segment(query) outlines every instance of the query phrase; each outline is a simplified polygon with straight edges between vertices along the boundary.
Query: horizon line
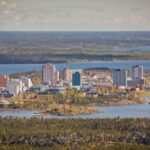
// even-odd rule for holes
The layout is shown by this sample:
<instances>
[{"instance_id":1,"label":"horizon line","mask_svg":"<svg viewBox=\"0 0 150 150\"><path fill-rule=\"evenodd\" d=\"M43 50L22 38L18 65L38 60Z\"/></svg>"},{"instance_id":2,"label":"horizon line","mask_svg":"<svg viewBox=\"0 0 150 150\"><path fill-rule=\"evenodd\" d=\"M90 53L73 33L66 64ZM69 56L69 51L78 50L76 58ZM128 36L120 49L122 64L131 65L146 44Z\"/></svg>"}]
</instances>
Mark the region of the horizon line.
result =
<instances>
[{"instance_id":1,"label":"horizon line","mask_svg":"<svg viewBox=\"0 0 150 150\"><path fill-rule=\"evenodd\" d=\"M150 32L150 30L108 30L102 31L96 30L98 31L94 30L86 30L88 31L84 30L86 31L82 30L71 30L73 31L69 30L68 31L66 30L0 30L0 32Z\"/></svg>"}]
</instances>

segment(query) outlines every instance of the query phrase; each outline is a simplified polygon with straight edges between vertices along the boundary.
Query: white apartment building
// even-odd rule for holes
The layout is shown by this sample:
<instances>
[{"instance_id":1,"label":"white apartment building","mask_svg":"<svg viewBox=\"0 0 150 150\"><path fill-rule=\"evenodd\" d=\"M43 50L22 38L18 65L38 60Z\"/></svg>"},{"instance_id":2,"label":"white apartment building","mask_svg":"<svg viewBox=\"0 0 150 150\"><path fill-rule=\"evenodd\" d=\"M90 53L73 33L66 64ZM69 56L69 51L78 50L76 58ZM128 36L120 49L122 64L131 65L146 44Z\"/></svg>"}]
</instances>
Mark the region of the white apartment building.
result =
<instances>
[{"instance_id":1,"label":"white apartment building","mask_svg":"<svg viewBox=\"0 0 150 150\"><path fill-rule=\"evenodd\" d=\"M127 71L124 69L117 69L113 70L113 84L117 86L122 86L127 87Z\"/></svg>"},{"instance_id":2,"label":"white apartment building","mask_svg":"<svg viewBox=\"0 0 150 150\"><path fill-rule=\"evenodd\" d=\"M19 79L23 82L23 85L24 91L28 89L33 85L31 79L23 76Z\"/></svg>"},{"instance_id":3,"label":"white apartment building","mask_svg":"<svg viewBox=\"0 0 150 150\"><path fill-rule=\"evenodd\" d=\"M8 82L7 87L7 91L9 91L9 93L16 95L22 92L23 90L23 82L21 80L17 79L12 79Z\"/></svg>"},{"instance_id":4,"label":"white apartment building","mask_svg":"<svg viewBox=\"0 0 150 150\"><path fill-rule=\"evenodd\" d=\"M143 66L135 65L137 66L133 66L131 69L131 74L132 80L142 79L143 77Z\"/></svg>"}]
</instances>

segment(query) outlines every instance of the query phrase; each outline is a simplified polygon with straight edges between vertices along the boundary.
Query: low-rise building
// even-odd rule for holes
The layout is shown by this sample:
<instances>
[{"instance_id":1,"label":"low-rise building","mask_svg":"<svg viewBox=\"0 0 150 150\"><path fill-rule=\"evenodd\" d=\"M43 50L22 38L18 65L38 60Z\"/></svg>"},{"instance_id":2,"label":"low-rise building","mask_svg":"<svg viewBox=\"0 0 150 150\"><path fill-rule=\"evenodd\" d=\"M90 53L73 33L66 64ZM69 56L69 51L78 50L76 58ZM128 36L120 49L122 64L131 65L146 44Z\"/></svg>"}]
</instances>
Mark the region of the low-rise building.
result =
<instances>
[{"instance_id":1,"label":"low-rise building","mask_svg":"<svg viewBox=\"0 0 150 150\"><path fill-rule=\"evenodd\" d=\"M17 95L18 94L23 92L23 82L21 80L17 79L12 79L8 82L7 87L7 91L11 94Z\"/></svg>"},{"instance_id":2,"label":"low-rise building","mask_svg":"<svg viewBox=\"0 0 150 150\"><path fill-rule=\"evenodd\" d=\"M42 92L42 86L33 86L29 88L26 92L30 92L33 93L31 92L36 93Z\"/></svg>"},{"instance_id":3,"label":"low-rise building","mask_svg":"<svg viewBox=\"0 0 150 150\"><path fill-rule=\"evenodd\" d=\"M62 87L52 87L48 89L47 88L46 92L54 94L63 94L64 93L66 89Z\"/></svg>"},{"instance_id":4,"label":"low-rise building","mask_svg":"<svg viewBox=\"0 0 150 150\"><path fill-rule=\"evenodd\" d=\"M25 91L33 85L31 79L23 76L19 79L23 82L24 86L23 84L24 91Z\"/></svg>"},{"instance_id":5,"label":"low-rise building","mask_svg":"<svg viewBox=\"0 0 150 150\"><path fill-rule=\"evenodd\" d=\"M0 92L0 97L11 98L15 95L13 94L11 94L7 91L2 91L4 92Z\"/></svg>"},{"instance_id":6,"label":"low-rise building","mask_svg":"<svg viewBox=\"0 0 150 150\"><path fill-rule=\"evenodd\" d=\"M86 95L87 97L92 98L97 98L98 96L99 95L95 92L87 92Z\"/></svg>"},{"instance_id":7,"label":"low-rise building","mask_svg":"<svg viewBox=\"0 0 150 150\"><path fill-rule=\"evenodd\" d=\"M5 100L0 100L0 108L4 108L2 107L9 105L11 103L9 101Z\"/></svg>"},{"instance_id":8,"label":"low-rise building","mask_svg":"<svg viewBox=\"0 0 150 150\"><path fill-rule=\"evenodd\" d=\"M81 92L87 92L91 91L92 87L88 86L82 86L80 89Z\"/></svg>"},{"instance_id":9,"label":"low-rise building","mask_svg":"<svg viewBox=\"0 0 150 150\"><path fill-rule=\"evenodd\" d=\"M143 79L136 79L134 80L128 80L127 82L128 88L134 88L139 87L145 84L145 80Z\"/></svg>"},{"instance_id":10,"label":"low-rise building","mask_svg":"<svg viewBox=\"0 0 150 150\"><path fill-rule=\"evenodd\" d=\"M111 97L128 97L130 95L127 93L112 93L110 94L106 94L106 96Z\"/></svg>"},{"instance_id":11,"label":"low-rise building","mask_svg":"<svg viewBox=\"0 0 150 150\"><path fill-rule=\"evenodd\" d=\"M7 75L0 75L0 87L2 88L6 88L7 86L7 84L9 80L9 76Z\"/></svg>"}]
</instances>

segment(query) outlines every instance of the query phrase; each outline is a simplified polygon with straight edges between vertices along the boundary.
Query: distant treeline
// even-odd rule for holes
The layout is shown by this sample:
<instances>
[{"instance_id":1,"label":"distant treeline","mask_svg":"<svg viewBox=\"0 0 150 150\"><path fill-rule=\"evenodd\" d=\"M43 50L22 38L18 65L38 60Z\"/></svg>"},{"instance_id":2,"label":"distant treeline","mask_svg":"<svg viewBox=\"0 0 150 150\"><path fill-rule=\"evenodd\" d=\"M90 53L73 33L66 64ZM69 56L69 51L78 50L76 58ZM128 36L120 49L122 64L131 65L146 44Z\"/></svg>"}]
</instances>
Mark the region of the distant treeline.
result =
<instances>
[{"instance_id":1,"label":"distant treeline","mask_svg":"<svg viewBox=\"0 0 150 150\"><path fill-rule=\"evenodd\" d=\"M0 64L13 63L36 63L55 62L62 63L60 62L79 61L102 60L131 60L135 59L137 60L141 59L150 60L150 51L146 50L144 52L144 47L150 47L150 32L0 32ZM141 51L137 50L139 46L140 50L142 46L143 50ZM134 51L130 51L131 47L136 49ZM127 51L122 51L123 47L127 49Z\"/></svg>"}]
</instances>

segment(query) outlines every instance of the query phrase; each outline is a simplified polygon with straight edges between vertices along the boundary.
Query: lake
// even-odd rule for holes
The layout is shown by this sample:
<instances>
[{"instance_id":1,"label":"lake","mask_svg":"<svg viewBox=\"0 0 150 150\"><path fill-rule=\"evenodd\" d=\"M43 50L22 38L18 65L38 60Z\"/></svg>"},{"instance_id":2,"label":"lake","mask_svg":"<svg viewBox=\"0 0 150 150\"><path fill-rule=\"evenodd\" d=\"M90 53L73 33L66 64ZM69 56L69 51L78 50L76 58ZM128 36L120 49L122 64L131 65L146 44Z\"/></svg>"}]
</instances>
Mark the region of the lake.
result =
<instances>
[{"instance_id":1,"label":"lake","mask_svg":"<svg viewBox=\"0 0 150 150\"><path fill-rule=\"evenodd\" d=\"M111 68L109 69L118 68L124 68L128 69L132 67L134 65L143 65L144 67L144 69L146 69L150 70L150 61L113 61L115 62L109 61L96 61L94 62L86 62L70 63L66 63L56 64L56 68L59 70L64 69L62 68L67 67L73 69L79 69L96 68ZM5 65L0 65L0 74L9 74L20 73L32 71L41 71L42 69L42 65L44 64L9 64Z\"/></svg>"},{"instance_id":2,"label":"lake","mask_svg":"<svg viewBox=\"0 0 150 150\"><path fill-rule=\"evenodd\" d=\"M114 118L118 117L123 118L150 118L150 105L148 104L141 104L139 105L135 105L117 106L100 106L94 107L98 110L102 110L103 112L104 113L99 113L84 115L71 116L67 116L49 115L38 115L34 114L38 112L34 111L15 111L11 110L9 111L0 111L0 116L6 117L5 116L19 117L23 117L30 118L35 117L52 118L62 119L73 118L80 118L84 119L89 118Z\"/></svg>"},{"instance_id":3,"label":"lake","mask_svg":"<svg viewBox=\"0 0 150 150\"><path fill-rule=\"evenodd\" d=\"M137 105L133 105L117 106L98 106L94 107L98 110L104 111L102 112L104 113L99 113L83 115L70 116L66 116L50 115L36 115L37 111L11 111L13 110L7 111L0 111L0 116L4 117L8 116L17 117L24 117L28 118L37 117L49 118L64 119L73 118L77 119L80 118L85 119L90 118L88 119L101 118L114 118L118 117L123 118L150 118L150 104L135 104ZM147 99L150 103L150 97L145 97L145 99Z\"/></svg>"}]
</instances>

